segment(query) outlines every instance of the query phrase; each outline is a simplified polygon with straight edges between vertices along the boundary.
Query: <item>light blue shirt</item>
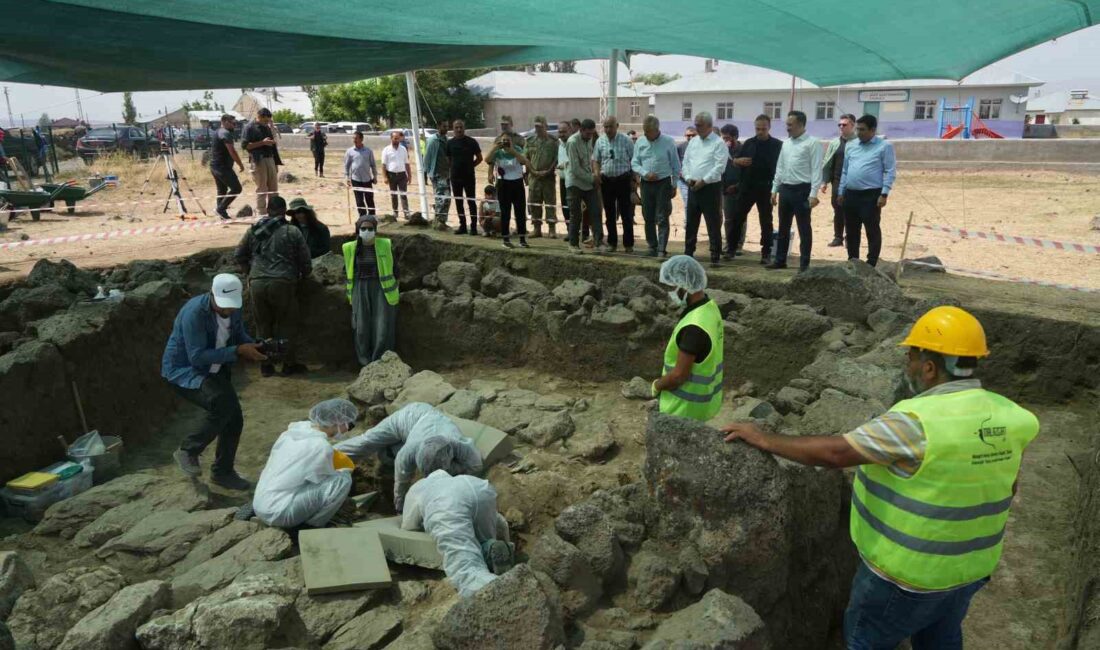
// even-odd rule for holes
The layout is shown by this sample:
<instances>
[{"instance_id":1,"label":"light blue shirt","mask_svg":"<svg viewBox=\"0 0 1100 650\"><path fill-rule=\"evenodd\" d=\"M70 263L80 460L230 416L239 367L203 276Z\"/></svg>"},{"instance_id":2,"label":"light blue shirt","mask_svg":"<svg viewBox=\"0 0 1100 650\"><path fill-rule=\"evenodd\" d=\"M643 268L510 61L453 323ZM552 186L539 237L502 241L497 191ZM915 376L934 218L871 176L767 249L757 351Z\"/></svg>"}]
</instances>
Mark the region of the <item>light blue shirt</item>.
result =
<instances>
[{"instance_id":1,"label":"light blue shirt","mask_svg":"<svg viewBox=\"0 0 1100 650\"><path fill-rule=\"evenodd\" d=\"M660 180L665 180L670 177L678 179L680 171L680 163L676 143L673 138L665 134L659 134L655 140L651 141L643 135L634 145L634 155L632 161L632 171L644 180L647 175L652 173Z\"/></svg>"},{"instance_id":2,"label":"light blue shirt","mask_svg":"<svg viewBox=\"0 0 1100 650\"><path fill-rule=\"evenodd\" d=\"M846 147L839 190L841 197L847 189L858 190L881 189L882 195L888 195L896 178L896 157L893 145L880 137L876 136L866 143L859 140L849 142Z\"/></svg>"}]
</instances>

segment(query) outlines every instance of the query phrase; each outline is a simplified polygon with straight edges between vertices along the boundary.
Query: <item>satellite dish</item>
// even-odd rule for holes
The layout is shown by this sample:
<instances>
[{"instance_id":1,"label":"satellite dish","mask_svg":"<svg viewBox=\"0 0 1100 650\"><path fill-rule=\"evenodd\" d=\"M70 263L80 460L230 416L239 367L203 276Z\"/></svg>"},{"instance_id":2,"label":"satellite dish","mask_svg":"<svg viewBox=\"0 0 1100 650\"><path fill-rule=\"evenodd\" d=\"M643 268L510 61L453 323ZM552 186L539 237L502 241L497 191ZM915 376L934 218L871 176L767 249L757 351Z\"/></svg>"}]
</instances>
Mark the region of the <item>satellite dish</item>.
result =
<instances>
[{"instance_id":1,"label":"satellite dish","mask_svg":"<svg viewBox=\"0 0 1100 650\"><path fill-rule=\"evenodd\" d=\"M1021 96L1009 96L1010 101L1016 104L1022 104L1026 103L1029 99L1027 95Z\"/></svg>"}]
</instances>

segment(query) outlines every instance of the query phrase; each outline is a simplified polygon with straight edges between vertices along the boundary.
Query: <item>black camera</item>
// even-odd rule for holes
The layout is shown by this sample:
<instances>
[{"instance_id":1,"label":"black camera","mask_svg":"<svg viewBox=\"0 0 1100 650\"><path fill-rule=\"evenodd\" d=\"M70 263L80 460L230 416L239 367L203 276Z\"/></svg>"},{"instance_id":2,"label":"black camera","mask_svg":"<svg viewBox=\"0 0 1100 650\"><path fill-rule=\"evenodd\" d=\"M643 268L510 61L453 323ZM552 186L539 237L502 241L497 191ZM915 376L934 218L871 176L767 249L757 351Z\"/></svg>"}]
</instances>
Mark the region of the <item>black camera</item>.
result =
<instances>
[{"instance_id":1,"label":"black camera","mask_svg":"<svg viewBox=\"0 0 1100 650\"><path fill-rule=\"evenodd\" d=\"M258 350L270 360L275 361L279 360L287 354L289 347L289 339L283 339L269 338L258 341Z\"/></svg>"}]
</instances>

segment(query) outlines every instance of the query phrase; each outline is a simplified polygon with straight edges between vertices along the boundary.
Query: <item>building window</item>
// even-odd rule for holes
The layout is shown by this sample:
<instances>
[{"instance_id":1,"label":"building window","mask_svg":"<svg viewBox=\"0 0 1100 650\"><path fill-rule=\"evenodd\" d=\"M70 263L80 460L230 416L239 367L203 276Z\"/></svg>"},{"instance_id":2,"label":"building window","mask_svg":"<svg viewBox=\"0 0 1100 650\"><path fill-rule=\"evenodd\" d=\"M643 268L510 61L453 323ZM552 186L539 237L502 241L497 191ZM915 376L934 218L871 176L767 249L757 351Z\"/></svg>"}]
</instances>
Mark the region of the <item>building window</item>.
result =
<instances>
[{"instance_id":1,"label":"building window","mask_svg":"<svg viewBox=\"0 0 1100 650\"><path fill-rule=\"evenodd\" d=\"M835 113L835 102L829 101L823 102L816 102L816 120L830 120L834 119Z\"/></svg>"},{"instance_id":2,"label":"building window","mask_svg":"<svg viewBox=\"0 0 1100 650\"><path fill-rule=\"evenodd\" d=\"M630 106L630 117L635 118L640 117L640 113L641 109L640 106L640 102L636 101L631 101Z\"/></svg>"},{"instance_id":3,"label":"building window","mask_svg":"<svg viewBox=\"0 0 1100 650\"><path fill-rule=\"evenodd\" d=\"M999 119L1002 101L1001 99L981 99L979 106L979 119Z\"/></svg>"},{"instance_id":4,"label":"building window","mask_svg":"<svg viewBox=\"0 0 1100 650\"><path fill-rule=\"evenodd\" d=\"M684 102L682 105L682 120L689 121L693 120L693 110L692 103L688 102Z\"/></svg>"},{"instance_id":5,"label":"building window","mask_svg":"<svg viewBox=\"0 0 1100 650\"><path fill-rule=\"evenodd\" d=\"M763 106L763 114L774 120L782 119L782 102L765 102Z\"/></svg>"},{"instance_id":6,"label":"building window","mask_svg":"<svg viewBox=\"0 0 1100 650\"><path fill-rule=\"evenodd\" d=\"M914 115L913 120L933 120L937 103L936 100L917 100L915 102Z\"/></svg>"},{"instance_id":7,"label":"building window","mask_svg":"<svg viewBox=\"0 0 1100 650\"><path fill-rule=\"evenodd\" d=\"M721 120L732 120L734 111L734 102L719 102L716 106L716 119Z\"/></svg>"}]
</instances>

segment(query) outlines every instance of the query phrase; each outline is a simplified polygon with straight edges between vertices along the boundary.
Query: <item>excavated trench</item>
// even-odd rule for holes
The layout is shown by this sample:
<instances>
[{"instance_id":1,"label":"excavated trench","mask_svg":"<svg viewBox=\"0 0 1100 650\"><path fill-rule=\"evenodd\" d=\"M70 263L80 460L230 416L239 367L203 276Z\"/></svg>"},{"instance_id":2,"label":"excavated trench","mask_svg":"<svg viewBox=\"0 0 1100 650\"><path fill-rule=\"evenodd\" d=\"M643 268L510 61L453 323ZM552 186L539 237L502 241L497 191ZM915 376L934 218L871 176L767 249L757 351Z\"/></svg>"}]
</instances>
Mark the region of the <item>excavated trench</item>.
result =
<instances>
[{"instance_id":1,"label":"excavated trench","mask_svg":"<svg viewBox=\"0 0 1100 650\"><path fill-rule=\"evenodd\" d=\"M195 534L196 518L240 502L230 493L193 494L165 463L181 432L197 418L159 380L159 358L178 306L230 265L227 250L206 251L178 262L138 262L97 274L43 261L22 284L0 288L0 427L8 444L0 460L2 481L55 461L58 433L72 438L82 429L70 386L78 385L89 426L125 439L125 469L149 484L52 511L33 533L7 519L1 549L16 549L30 565L39 588L20 597L7 623L17 637L43 627L61 630L34 634L28 648L66 647L65 632L124 585L162 579L174 595L136 617L142 647L166 647L165 637L210 643L196 628L180 632L162 621L198 596L215 615L241 579L273 575L290 612L264 629L266 647L336 647L372 626L386 629L369 647L653 647L686 637L737 648L838 648L838 632L856 557L847 535L849 477L843 472L802 468L738 445L722 445L713 429L648 414L625 381L655 376L675 315L650 263L529 253L503 254L420 235L396 237L402 293L397 358L357 378L340 259L323 257L303 287L301 354L313 371L304 379L260 379L253 368L236 377L247 418L239 465L255 477L277 432L319 399L351 392L371 420L384 416L386 405L424 399L513 434L519 442L511 468L498 464L487 475L500 492L500 508L519 533L521 554L533 570L494 584L485 598L460 604L437 572L397 568L401 589L320 606L301 593L292 545L255 539L274 531L231 530L220 521ZM1037 410L1044 430L1026 458L1000 570L973 604L965 634L974 647L1086 649L1100 644L1100 444L1094 431L1100 327L977 307L995 354L981 369L984 384ZM897 341L915 315L935 301L908 299L886 277L860 265L823 267L787 283L729 274L712 275L708 292L726 317L726 403L713 425L750 418L791 434L840 433L883 410L903 394ZM67 621L49 619L57 580L110 582L119 583L91 607L72 606ZM190 527L175 550L131 538L183 536L173 522L157 536L131 529L158 508L183 510ZM126 291L117 303L73 303L99 284ZM718 616L736 620L738 632L694 630L690 620ZM498 610L522 605L530 618ZM231 554L238 573L224 573ZM730 604L715 589L740 598Z\"/></svg>"}]
</instances>

